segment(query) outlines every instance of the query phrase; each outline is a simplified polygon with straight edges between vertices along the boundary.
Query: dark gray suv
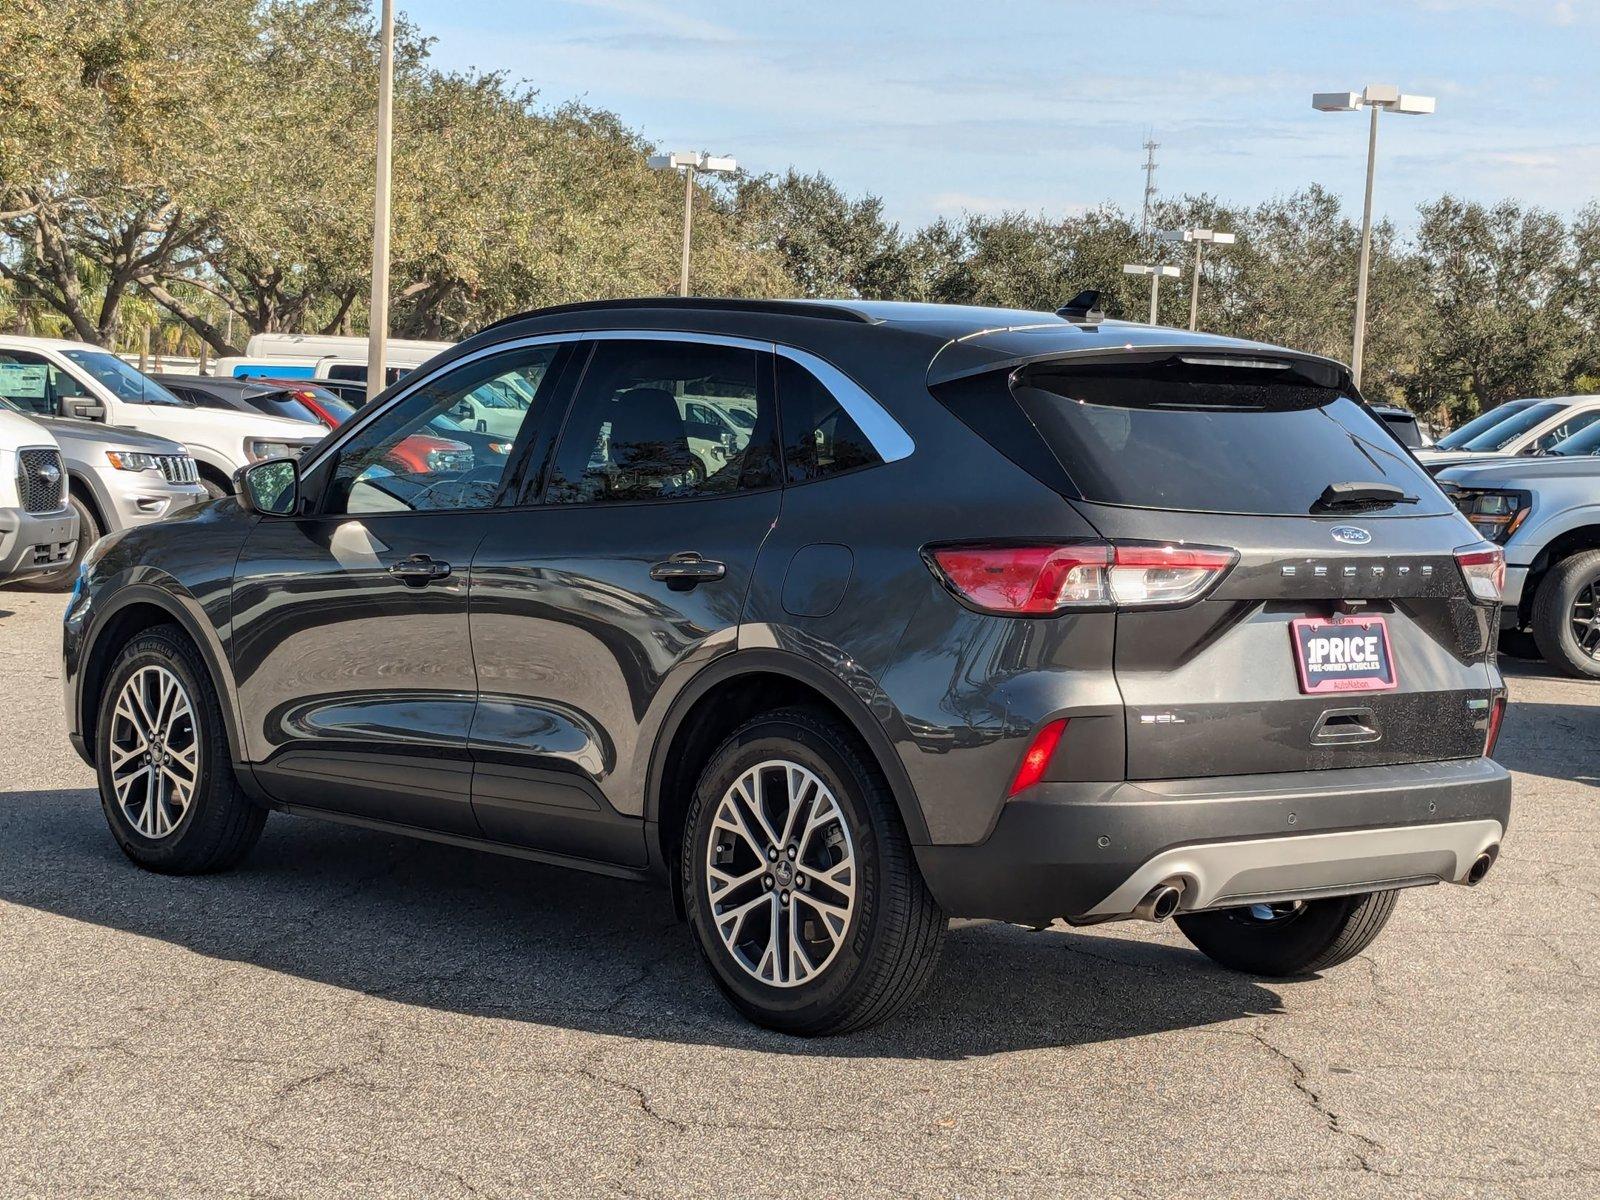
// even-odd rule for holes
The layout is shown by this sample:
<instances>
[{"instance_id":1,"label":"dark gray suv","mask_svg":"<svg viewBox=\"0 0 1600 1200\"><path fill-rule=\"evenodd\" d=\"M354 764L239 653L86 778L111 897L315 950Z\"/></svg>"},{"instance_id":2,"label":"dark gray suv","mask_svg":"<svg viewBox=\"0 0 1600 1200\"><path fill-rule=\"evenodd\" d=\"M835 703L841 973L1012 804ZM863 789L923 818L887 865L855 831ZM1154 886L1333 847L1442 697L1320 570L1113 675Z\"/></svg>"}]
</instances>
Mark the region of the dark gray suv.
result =
<instances>
[{"instance_id":1,"label":"dark gray suv","mask_svg":"<svg viewBox=\"0 0 1600 1200\"><path fill-rule=\"evenodd\" d=\"M218 870L244 855L275 808L668 885L720 989L754 1021L802 1035L842 1032L888 1017L929 979L949 916L1083 923L1172 917L1204 953L1242 971L1292 976L1340 963L1371 942L1406 886L1477 882L1494 862L1509 817L1510 781L1491 753L1506 697L1492 656L1502 562L1357 396L1342 365L1275 347L1067 314L876 303L633 300L540 310L495 325L416 370L306 455L250 466L230 497L168 522L105 539L85 566L66 615L67 708L74 745L97 768L105 815L127 855L158 872ZM515 433L432 456L438 416L486 394L521 412Z\"/></svg>"}]
</instances>

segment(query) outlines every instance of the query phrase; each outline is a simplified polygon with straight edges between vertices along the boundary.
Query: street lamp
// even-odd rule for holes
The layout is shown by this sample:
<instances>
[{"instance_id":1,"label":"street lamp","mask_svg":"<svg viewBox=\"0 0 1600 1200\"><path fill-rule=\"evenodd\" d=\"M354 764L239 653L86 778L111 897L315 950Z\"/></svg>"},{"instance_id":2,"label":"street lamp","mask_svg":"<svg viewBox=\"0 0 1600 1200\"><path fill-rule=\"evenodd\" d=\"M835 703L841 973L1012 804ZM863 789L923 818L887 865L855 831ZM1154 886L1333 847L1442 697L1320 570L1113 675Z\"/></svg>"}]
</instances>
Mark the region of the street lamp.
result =
<instances>
[{"instance_id":1,"label":"street lamp","mask_svg":"<svg viewBox=\"0 0 1600 1200\"><path fill-rule=\"evenodd\" d=\"M393 0L382 0L380 29L380 68L378 97L372 277L369 311L367 398L371 401L384 388L386 339L388 330L388 297L393 88Z\"/></svg>"},{"instance_id":2,"label":"street lamp","mask_svg":"<svg viewBox=\"0 0 1600 1200\"><path fill-rule=\"evenodd\" d=\"M694 152L675 152L669 154L651 155L648 160L649 167L662 170L683 170L685 178L685 194L682 250L679 295L688 296L694 181L697 172L728 174L738 170L736 159L726 156L712 156Z\"/></svg>"},{"instance_id":3,"label":"street lamp","mask_svg":"<svg viewBox=\"0 0 1600 1200\"><path fill-rule=\"evenodd\" d=\"M1237 241L1234 234L1201 228L1161 233L1160 241L1171 243L1193 242L1195 247L1190 303L1189 330L1197 330L1199 292L1204 244L1229 245Z\"/></svg>"},{"instance_id":4,"label":"street lamp","mask_svg":"<svg viewBox=\"0 0 1600 1200\"><path fill-rule=\"evenodd\" d=\"M1371 109L1361 243L1360 250L1351 366L1353 382L1359 387L1362 374L1372 221L1372 206L1379 111L1385 109L1407 115L1427 115L1435 112L1436 98L1401 93L1396 85L1368 85L1363 92L1315 93L1312 98L1313 108L1325 112L1354 112L1365 106Z\"/></svg>"},{"instance_id":5,"label":"street lamp","mask_svg":"<svg viewBox=\"0 0 1600 1200\"><path fill-rule=\"evenodd\" d=\"M1125 264L1122 269L1124 273L1132 275L1148 275L1151 279L1150 307L1149 312L1149 324L1154 325L1158 324L1158 303L1161 278L1177 278L1180 274L1179 268L1172 265Z\"/></svg>"}]
</instances>

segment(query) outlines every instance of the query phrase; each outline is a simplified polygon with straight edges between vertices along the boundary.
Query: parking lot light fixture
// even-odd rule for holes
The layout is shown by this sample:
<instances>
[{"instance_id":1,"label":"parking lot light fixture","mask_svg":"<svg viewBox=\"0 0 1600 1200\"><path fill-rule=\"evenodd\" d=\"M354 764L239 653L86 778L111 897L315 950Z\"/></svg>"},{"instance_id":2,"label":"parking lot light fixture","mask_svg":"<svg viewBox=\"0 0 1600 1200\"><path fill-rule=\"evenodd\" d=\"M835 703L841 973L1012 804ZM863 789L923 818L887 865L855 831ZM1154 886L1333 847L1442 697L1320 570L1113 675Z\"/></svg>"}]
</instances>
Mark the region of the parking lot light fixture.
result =
<instances>
[{"instance_id":1,"label":"parking lot light fixture","mask_svg":"<svg viewBox=\"0 0 1600 1200\"><path fill-rule=\"evenodd\" d=\"M737 172L738 164L733 157L708 155L698 152L686 151L652 155L647 160L650 167L660 170L683 170L685 179L685 191L679 296L688 296L694 182L696 173L729 174Z\"/></svg>"},{"instance_id":2,"label":"parking lot light fixture","mask_svg":"<svg viewBox=\"0 0 1600 1200\"><path fill-rule=\"evenodd\" d=\"M1148 275L1151 280L1149 319L1148 323L1155 326L1158 322L1158 308L1160 283L1163 278L1177 278L1180 274L1179 268L1173 265L1157 264L1124 264L1123 273L1134 275Z\"/></svg>"},{"instance_id":3,"label":"parking lot light fixture","mask_svg":"<svg viewBox=\"0 0 1600 1200\"><path fill-rule=\"evenodd\" d=\"M1383 110L1409 115L1429 115L1435 112L1436 100L1432 97L1402 93L1396 85L1376 84L1365 87L1362 92L1313 93L1312 104L1316 110L1326 112L1351 112L1366 106L1370 111L1367 162L1351 361L1352 377L1355 384L1360 385L1362 374L1371 240L1372 208L1379 113Z\"/></svg>"},{"instance_id":4,"label":"parking lot light fixture","mask_svg":"<svg viewBox=\"0 0 1600 1200\"><path fill-rule=\"evenodd\" d=\"M1194 228L1185 230L1171 231L1161 234L1161 240L1170 243L1193 242L1195 249L1193 268L1193 276L1190 295L1190 311L1188 328L1193 332L1198 327L1198 304L1204 245L1208 243L1216 245L1231 245L1237 240L1233 233L1221 232L1206 228Z\"/></svg>"}]
</instances>

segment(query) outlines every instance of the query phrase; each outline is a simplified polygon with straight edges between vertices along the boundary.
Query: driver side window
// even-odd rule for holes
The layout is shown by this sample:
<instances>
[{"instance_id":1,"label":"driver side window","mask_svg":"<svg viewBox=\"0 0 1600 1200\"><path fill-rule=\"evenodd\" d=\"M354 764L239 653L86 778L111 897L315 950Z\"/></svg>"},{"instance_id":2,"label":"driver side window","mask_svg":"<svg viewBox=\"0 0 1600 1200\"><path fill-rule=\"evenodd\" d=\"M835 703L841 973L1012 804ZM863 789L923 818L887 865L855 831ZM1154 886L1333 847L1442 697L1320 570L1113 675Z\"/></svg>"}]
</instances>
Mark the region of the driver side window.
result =
<instances>
[{"instance_id":1,"label":"driver side window","mask_svg":"<svg viewBox=\"0 0 1600 1200\"><path fill-rule=\"evenodd\" d=\"M339 447L323 513L334 515L477 509L491 506L505 475L518 437L554 383L551 366L561 347L552 345L523 348L495 355L444 374L401 399ZM497 412L492 422L478 418L476 400L486 394L522 397L526 402Z\"/></svg>"}]
</instances>

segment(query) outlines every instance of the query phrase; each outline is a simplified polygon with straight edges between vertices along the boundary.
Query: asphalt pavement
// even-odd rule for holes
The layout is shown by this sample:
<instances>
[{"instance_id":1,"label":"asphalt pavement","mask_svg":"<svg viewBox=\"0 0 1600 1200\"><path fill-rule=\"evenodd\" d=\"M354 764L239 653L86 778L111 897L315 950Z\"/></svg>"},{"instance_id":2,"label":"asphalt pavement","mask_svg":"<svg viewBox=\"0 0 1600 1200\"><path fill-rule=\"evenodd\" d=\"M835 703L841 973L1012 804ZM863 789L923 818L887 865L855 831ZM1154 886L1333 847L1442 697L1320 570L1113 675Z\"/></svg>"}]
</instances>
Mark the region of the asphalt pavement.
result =
<instances>
[{"instance_id":1,"label":"asphalt pavement","mask_svg":"<svg viewBox=\"0 0 1600 1200\"><path fill-rule=\"evenodd\" d=\"M276 816L243 868L211 878L164 878L133 868L107 834L90 773L63 734L58 621L65 599L7 590L0 600L0 1196L167 1197L989 1197L1590 1197L1600 1188L1600 687L1508 660L1513 699L1498 757L1517 773L1513 828L1485 885L1412 890L1370 951L1319 978L1285 983L1229 974L1200 957L1170 925L1118 924L1085 931L958 922L929 993L892 1024L844 1039L804 1042L760 1031L739 1020L714 991L662 893L632 884L321 822Z\"/></svg>"}]
</instances>

